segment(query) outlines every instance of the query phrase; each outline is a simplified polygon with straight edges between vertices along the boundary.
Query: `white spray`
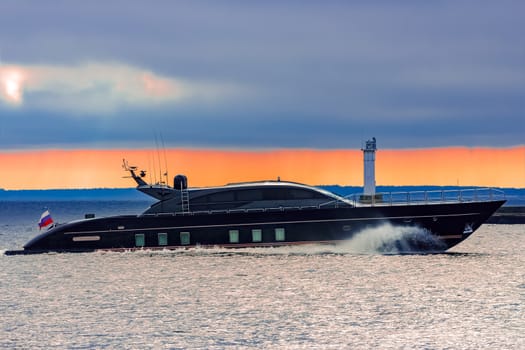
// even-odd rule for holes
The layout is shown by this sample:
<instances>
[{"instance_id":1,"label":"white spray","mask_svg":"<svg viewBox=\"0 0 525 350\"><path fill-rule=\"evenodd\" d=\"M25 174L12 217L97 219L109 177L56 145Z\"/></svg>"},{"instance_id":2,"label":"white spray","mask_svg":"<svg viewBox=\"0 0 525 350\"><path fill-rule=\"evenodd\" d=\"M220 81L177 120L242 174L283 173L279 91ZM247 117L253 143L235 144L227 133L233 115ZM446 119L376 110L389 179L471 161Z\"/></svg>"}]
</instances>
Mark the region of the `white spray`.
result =
<instances>
[{"instance_id":1,"label":"white spray","mask_svg":"<svg viewBox=\"0 0 525 350\"><path fill-rule=\"evenodd\" d=\"M443 248L443 243L428 230L415 226L394 226L388 223L385 223L379 226L365 229L357 233L349 240L337 247L342 252L366 254L377 253L385 253L394 254L412 252L417 252L416 248L418 244L433 247L438 251Z\"/></svg>"}]
</instances>

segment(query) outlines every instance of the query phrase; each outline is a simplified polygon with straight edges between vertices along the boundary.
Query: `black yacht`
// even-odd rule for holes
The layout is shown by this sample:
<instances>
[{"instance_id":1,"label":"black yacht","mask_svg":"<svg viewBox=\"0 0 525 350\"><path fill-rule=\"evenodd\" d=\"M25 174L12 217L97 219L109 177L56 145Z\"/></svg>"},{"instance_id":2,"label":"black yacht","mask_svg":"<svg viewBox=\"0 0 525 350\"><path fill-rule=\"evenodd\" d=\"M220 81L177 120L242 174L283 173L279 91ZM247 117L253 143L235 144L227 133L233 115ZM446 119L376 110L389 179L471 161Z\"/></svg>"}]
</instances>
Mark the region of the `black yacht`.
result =
<instances>
[{"instance_id":1,"label":"black yacht","mask_svg":"<svg viewBox=\"0 0 525 350\"><path fill-rule=\"evenodd\" d=\"M158 200L140 215L126 215L97 218L90 216L80 220L62 224L56 224L27 243L23 250L7 251L6 254L21 254L49 252L85 252L99 250L172 249L200 246L205 247L258 247L306 244L335 244L348 240L367 229L386 224L393 226L411 227L427 234L411 236L403 247L414 252L429 252L444 251L466 239L477 229L505 202L503 193L493 189L388 193L375 193L374 167L375 153L375 138L363 149L365 157L365 194L343 197L319 188L298 183L279 180L230 184L218 187L190 188L186 176L176 175L172 187L162 183L148 184L144 179L146 173L124 163L125 168L136 182L138 190Z\"/></svg>"}]
</instances>

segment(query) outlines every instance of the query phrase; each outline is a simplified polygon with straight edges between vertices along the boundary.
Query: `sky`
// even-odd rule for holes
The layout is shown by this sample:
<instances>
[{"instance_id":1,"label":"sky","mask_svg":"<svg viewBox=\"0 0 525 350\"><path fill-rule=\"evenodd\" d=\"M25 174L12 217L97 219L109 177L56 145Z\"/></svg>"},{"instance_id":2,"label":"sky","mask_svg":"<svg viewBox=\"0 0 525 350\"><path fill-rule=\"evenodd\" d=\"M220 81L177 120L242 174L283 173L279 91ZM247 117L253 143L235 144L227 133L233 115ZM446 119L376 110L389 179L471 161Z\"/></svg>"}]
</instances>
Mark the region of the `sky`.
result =
<instances>
[{"instance_id":1,"label":"sky","mask_svg":"<svg viewBox=\"0 0 525 350\"><path fill-rule=\"evenodd\" d=\"M172 185L175 174L186 174L190 187L204 187L236 182L278 179L320 185L340 185L363 186L362 152L358 150L322 150L290 149L255 151L209 150L205 149L147 150L113 149L108 150L64 150L20 151L0 154L0 164L9 164L10 168L2 173L3 188L14 189L69 188L112 188L133 187L135 183L123 169L123 155L127 156L128 165L147 171L145 180L150 183L162 182ZM512 161L518 158L525 159L525 147L501 149L455 147L444 149L397 150L379 150L376 156L376 184L402 185L473 186L523 188L523 177L516 177L515 174L525 174L525 163ZM480 164L490 164L481 171L476 169ZM35 166L35 164L49 164L53 166ZM95 169L91 164L98 164Z\"/></svg>"},{"instance_id":2,"label":"sky","mask_svg":"<svg viewBox=\"0 0 525 350\"><path fill-rule=\"evenodd\" d=\"M119 169L121 158L148 166L144 159L154 157L157 149L168 149L169 168L180 165L203 185L217 184L242 175L249 179L280 174L312 184L362 184L362 164L359 152L364 140L378 138L378 185L453 184L525 187L525 3L521 1L259 1L20 1L8 0L0 2L0 160L4 170L0 180L0 188L125 187L130 184L101 168ZM222 163L210 175L197 173L207 162L193 156L205 154L210 164ZM117 152L111 165L97 161ZM89 155L77 168L78 155ZM35 173L49 174L36 181Z\"/></svg>"}]
</instances>

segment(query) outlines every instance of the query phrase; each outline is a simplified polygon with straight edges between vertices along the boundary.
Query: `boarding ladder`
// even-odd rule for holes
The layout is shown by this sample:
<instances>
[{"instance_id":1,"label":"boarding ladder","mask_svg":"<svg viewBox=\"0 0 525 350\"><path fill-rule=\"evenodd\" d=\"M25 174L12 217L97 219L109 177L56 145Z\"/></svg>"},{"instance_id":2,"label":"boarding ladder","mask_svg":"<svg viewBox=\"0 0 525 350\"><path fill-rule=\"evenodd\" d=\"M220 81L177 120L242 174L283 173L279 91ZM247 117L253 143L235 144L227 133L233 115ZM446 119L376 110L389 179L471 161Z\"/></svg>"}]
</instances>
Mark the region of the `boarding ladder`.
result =
<instances>
[{"instance_id":1,"label":"boarding ladder","mask_svg":"<svg viewBox=\"0 0 525 350\"><path fill-rule=\"evenodd\" d=\"M187 188L182 188L181 186L181 206L182 212L183 214L187 214L190 212L189 205L189 192Z\"/></svg>"}]
</instances>

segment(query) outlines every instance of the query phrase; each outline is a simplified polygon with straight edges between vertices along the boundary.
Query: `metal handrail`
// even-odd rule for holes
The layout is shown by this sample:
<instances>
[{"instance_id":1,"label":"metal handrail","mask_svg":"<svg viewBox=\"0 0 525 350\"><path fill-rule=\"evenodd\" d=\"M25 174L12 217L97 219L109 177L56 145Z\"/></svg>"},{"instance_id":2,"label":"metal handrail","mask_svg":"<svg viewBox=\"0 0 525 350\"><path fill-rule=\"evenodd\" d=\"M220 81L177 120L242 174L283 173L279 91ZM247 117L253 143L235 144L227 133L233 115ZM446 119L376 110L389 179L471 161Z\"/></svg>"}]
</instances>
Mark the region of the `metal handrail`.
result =
<instances>
[{"instance_id":1,"label":"metal handrail","mask_svg":"<svg viewBox=\"0 0 525 350\"><path fill-rule=\"evenodd\" d=\"M420 191L404 191L394 192L376 193L375 195L353 194L344 197L352 202L356 206L374 206L397 205L426 204L453 203L489 201L505 199L505 194L502 190L491 188L473 188L471 189L458 189L442 190Z\"/></svg>"},{"instance_id":2,"label":"metal handrail","mask_svg":"<svg viewBox=\"0 0 525 350\"><path fill-rule=\"evenodd\" d=\"M251 208L244 208L213 210L206 210L185 212L165 213L141 214L145 216L182 215L209 214L217 214L221 213L225 214L240 213L267 212L281 212L287 210L321 209L330 206L337 208L343 206L352 206L356 207L373 206L391 206L400 205L458 203L499 200L505 198L505 194L502 190L491 188L474 188L472 189L432 190L433 191L405 191L377 193L373 196L357 193L352 194L316 205L303 206Z\"/></svg>"}]
</instances>

